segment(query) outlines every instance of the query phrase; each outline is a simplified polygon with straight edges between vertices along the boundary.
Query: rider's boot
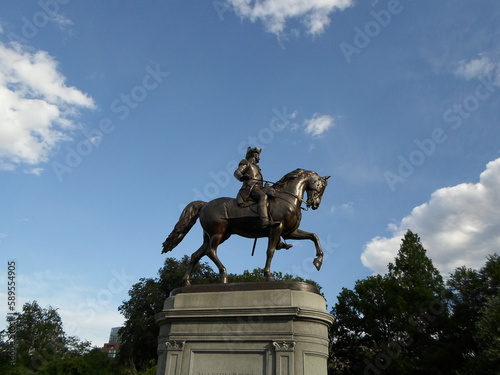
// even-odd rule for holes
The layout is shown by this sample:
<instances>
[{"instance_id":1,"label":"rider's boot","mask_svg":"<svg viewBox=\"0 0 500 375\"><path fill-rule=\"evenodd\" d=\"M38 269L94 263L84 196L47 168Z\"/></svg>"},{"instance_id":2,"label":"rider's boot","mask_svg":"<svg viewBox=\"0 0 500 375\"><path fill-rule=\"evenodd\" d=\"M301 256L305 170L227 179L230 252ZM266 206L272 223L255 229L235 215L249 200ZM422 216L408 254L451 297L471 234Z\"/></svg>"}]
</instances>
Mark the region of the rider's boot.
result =
<instances>
[{"instance_id":1,"label":"rider's boot","mask_svg":"<svg viewBox=\"0 0 500 375\"><path fill-rule=\"evenodd\" d=\"M287 250L294 246L292 244L288 244L282 241L279 241L278 245L276 246L276 250L284 249Z\"/></svg>"},{"instance_id":2,"label":"rider's boot","mask_svg":"<svg viewBox=\"0 0 500 375\"><path fill-rule=\"evenodd\" d=\"M262 228L275 227L279 225L281 224L278 222L273 221L269 220L268 210L267 209L267 205L264 199L262 200L265 202L260 202L258 206L260 218L260 224Z\"/></svg>"}]
</instances>

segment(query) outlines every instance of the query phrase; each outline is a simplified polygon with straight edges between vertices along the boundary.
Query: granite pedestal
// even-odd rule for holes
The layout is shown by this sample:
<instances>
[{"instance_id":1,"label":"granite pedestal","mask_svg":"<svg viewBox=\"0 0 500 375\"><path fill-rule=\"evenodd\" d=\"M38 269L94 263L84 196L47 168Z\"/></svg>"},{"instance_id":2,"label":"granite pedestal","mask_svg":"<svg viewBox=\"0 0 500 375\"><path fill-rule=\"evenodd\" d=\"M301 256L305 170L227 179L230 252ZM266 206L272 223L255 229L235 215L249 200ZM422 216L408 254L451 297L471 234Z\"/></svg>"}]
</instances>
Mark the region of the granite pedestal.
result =
<instances>
[{"instance_id":1,"label":"granite pedestal","mask_svg":"<svg viewBox=\"0 0 500 375\"><path fill-rule=\"evenodd\" d=\"M312 285L304 283L263 282L254 283L217 284L191 286L175 289L165 302L163 311L155 315L160 328L158 351L159 357L157 375L327 375L328 339L328 329L334 319L326 310L325 300Z\"/></svg>"}]
</instances>

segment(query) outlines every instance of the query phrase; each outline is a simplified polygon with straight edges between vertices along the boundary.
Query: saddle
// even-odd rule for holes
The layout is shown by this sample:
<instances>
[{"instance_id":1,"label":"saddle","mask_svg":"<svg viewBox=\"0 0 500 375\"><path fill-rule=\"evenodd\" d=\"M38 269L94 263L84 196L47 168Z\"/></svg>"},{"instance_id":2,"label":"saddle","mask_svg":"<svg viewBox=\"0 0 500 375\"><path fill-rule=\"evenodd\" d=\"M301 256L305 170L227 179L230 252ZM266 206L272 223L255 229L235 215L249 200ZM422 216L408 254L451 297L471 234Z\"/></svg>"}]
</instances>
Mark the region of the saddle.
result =
<instances>
[{"instance_id":1,"label":"saddle","mask_svg":"<svg viewBox=\"0 0 500 375\"><path fill-rule=\"evenodd\" d=\"M255 185L251 187L248 186L239 190L236 198L238 206L242 208L256 205L255 206L252 212L257 210L256 206L258 203L256 199L252 195L252 191ZM269 198L273 199L275 196L275 192L276 192L275 188L266 183L262 188L262 190ZM269 199L268 201L268 209L269 207Z\"/></svg>"}]
</instances>

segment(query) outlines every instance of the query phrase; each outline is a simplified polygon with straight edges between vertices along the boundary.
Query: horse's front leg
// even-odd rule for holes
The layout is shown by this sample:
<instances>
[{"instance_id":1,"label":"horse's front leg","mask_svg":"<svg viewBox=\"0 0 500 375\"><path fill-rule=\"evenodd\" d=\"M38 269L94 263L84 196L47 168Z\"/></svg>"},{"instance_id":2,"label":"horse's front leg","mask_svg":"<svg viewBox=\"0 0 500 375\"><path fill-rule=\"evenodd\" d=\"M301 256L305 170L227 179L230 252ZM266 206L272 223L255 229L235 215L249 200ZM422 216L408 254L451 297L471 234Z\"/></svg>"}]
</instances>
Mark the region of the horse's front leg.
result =
<instances>
[{"instance_id":1,"label":"horse's front leg","mask_svg":"<svg viewBox=\"0 0 500 375\"><path fill-rule=\"evenodd\" d=\"M324 254L322 250L319 238L315 233L309 232L304 231L297 228L295 231L282 236L286 239L293 239L298 240L307 239L311 240L315 244L316 252L316 257L313 262L314 265L319 272L322 265Z\"/></svg>"},{"instance_id":2,"label":"horse's front leg","mask_svg":"<svg viewBox=\"0 0 500 375\"><path fill-rule=\"evenodd\" d=\"M279 227L271 229L268 239L268 246L266 254L266 262L264 270L264 276L266 277L266 281L276 281L270 269L272 260L275 253L276 248L279 242L281 234L281 230L282 224Z\"/></svg>"}]
</instances>

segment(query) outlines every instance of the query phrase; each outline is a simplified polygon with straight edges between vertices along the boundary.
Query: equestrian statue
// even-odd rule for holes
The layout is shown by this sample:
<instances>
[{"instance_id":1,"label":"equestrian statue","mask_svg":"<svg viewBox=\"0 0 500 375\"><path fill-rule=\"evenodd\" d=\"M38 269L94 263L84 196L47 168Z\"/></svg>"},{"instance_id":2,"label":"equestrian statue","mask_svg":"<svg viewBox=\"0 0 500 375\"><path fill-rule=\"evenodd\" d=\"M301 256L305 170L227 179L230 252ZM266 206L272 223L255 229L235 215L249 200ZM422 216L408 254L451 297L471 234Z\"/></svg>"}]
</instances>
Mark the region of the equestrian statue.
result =
<instances>
[{"instance_id":1,"label":"equestrian statue","mask_svg":"<svg viewBox=\"0 0 500 375\"><path fill-rule=\"evenodd\" d=\"M203 256L208 256L218 268L221 283L227 283L227 272L217 255L218 246L234 234L248 238L268 238L264 275L267 281L275 281L270 267L276 249L288 249L292 245L282 242L280 238L295 240L309 239L314 243L316 250L316 257L312 263L320 270L324 256L319 239L316 234L299 229L302 214L301 207L302 203L315 210L319 207L329 176L321 177L315 172L302 169L297 169L287 174L271 186L263 178L259 165L261 149L248 147L245 159L239 163L234 175L242 184L236 199L227 197L217 198L209 202L193 201L186 206L174 228L163 244L163 254L175 249L199 218L203 231L203 243L199 249L192 254L189 265L183 278L185 285L191 285L190 276L193 269ZM306 202L303 200L304 192L307 196Z\"/></svg>"}]
</instances>

